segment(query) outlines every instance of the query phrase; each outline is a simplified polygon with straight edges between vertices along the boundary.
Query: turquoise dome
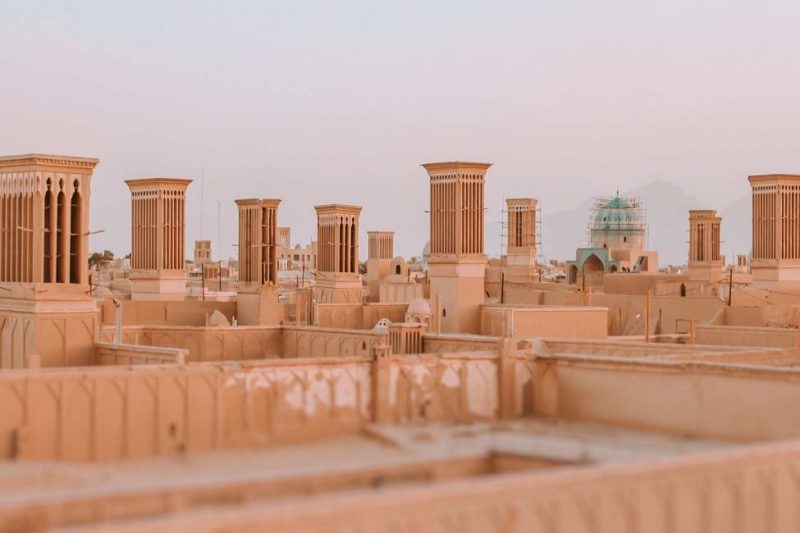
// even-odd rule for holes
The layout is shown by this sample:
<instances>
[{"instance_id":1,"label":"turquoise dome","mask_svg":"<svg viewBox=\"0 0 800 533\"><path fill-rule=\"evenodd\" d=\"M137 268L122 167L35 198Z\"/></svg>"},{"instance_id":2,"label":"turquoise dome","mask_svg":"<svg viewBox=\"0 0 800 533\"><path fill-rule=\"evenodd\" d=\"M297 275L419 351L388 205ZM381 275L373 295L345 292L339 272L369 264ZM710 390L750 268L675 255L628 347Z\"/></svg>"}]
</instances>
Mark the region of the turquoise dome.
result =
<instances>
[{"instance_id":1,"label":"turquoise dome","mask_svg":"<svg viewBox=\"0 0 800 533\"><path fill-rule=\"evenodd\" d=\"M628 199L617 196L606 202L599 208L594 218L592 229L599 230L604 230L615 229L621 227L628 227L641 225L639 220L640 216L638 206L635 205Z\"/></svg>"}]
</instances>

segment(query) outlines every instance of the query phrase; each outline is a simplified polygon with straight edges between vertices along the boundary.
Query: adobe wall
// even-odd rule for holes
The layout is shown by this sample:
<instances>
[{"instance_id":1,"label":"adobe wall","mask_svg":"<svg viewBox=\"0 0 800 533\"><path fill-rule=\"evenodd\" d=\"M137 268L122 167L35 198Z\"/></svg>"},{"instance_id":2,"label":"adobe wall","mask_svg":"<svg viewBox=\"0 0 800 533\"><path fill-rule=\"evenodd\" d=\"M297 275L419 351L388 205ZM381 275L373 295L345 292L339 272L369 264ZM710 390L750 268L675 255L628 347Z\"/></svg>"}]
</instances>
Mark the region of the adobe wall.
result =
<instances>
[{"instance_id":1,"label":"adobe wall","mask_svg":"<svg viewBox=\"0 0 800 533\"><path fill-rule=\"evenodd\" d=\"M511 304L534 305L583 305L583 294L571 287L553 284L533 284L529 286L523 284L507 283L504 292L504 304Z\"/></svg>"},{"instance_id":2,"label":"adobe wall","mask_svg":"<svg viewBox=\"0 0 800 533\"><path fill-rule=\"evenodd\" d=\"M310 499L283 500L278 506L273 502L259 502L244 506L194 510L121 526L120 532L134 532L143 529L208 531L231 530L266 530L276 533L316 530L323 525L326 532L370 531L376 533L388 533L401 530L446 533L454 531L557 533L644 533L663 532L700 533L758 532L793 533L800 530L800 490L795 473L800 467L800 442L753 446L746 449L715 451L644 463L601 466L589 469L561 469L551 472L529 472L493 478L477 478L388 490L323 495ZM236 501L251 501L243 489Z\"/></svg>"},{"instance_id":3,"label":"adobe wall","mask_svg":"<svg viewBox=\"0 0 800 533\"><path fill-rule=\"evenodd\" d=\"M797 327L800 317L800 306L787 304L773 305L762 305L748 306L738 306L726 307L723 320L725 325L738 326L769 327Z\"/></svg>"},{"instance_id":4,"label":"adobe wall","mask_svg":"<svg viewBox=\"0 0 800 533\"><path fill-rule=\"evenodd\" d=\"M276 326L194 327L151 326L132 326L123 328L122 337L123 344L179 348L186 350L186 362L200 362L267 359L276 358L359 356L370 356L377 345L387 342L387 332L375 332L371 330L354 330L314 327ZM103 340L109 343L113 341L114 328L106 327L102 333Z\"/></svg>"},{"instance_id":5,"label":"adobe wall","mask_svg":"<svg viewBox=\"0 0 800 533\"><path fill-rule=\"evenodd\" d=\"M798 341L798 330L794 328L779 328L730 326L696 326L696 332L697 342L702 344L736 346L756 346L792 349L796 350L800 345Z\"/></svg>"},{"instance_id":6,"label":"adobe wall","mask_svg":"<svg viewBox=\"0 0 800 533\"><path fill-rule=\"evenodd\" d=\"M370 330L356 331L352 330L315 327L304 327L282 326L282 350L279 356L285 358L308 357L325 357L356 356L371 357L376 347L387 342L388 332L374 332Z\"/></svg>"},{"instance_id":7,"label":"adobe wall","mask_svg":"<svg viewBox=\"0 0 800 533\"><path fill-rule=\"evenodd\" d=\"M22 312L1 310L0 315L0 369L15 369L33 367L58 367L91 365L94 361L94 344L97 338L98 324L98 315L96 310L74 312L68 309L63 312Z\"/></svg>"},{"instance_id":8,"label":"adobe wall","mask_svg":"<svg viewBox=\"0 0 800 533\"><path fill-rule=\"evenodd\" d=\"M574 356L555 356L550 363L540 362L550 366L552 392L549 401L555 407L548 414L560 417L689 436L747 442L800 437L800 411L784 408L800 401L800 372L787 368L746 367L741 365L654 361L607 360Z\"/></svg>"},{"instance_id":9,"label":"adobe wall","mask_svg":"<svg viewBox=\"0 0 800 533\"><path fill-rule=\"evenodd\" d=\"M497 365L513 370L514 358L500 358L495 351L466 354L412 355L396 357L353 357L297 358L253 362L203 363L180 365L102 366L32 372L12 371L0 374L0 402L5 416L0 417L0 459L92 461L123 459L304 441L359 430L373 420L383 423L461 422L510 416L514 408L507 398L511 398L515 380Z\"/></svg>"},{"instance_id":10,"label":"adobe wall","mask_svg":"<svg viewBox=\"0 0 800 533\"><path fill-rule=\"evenodd\" d=\"M442 334L428 333L423 336L423 353L441 353L472 352L490 350L495 348L500 340L499 337L469 335L453 334Z\"/></svg>"},{"instance_id":11,"label":"adobe wall","mask_svg":"<svg viewBox=\"0 0 800 533\"><path fill-rule=\"evenodd\" d=\"M689 278L688 275L680 274L666 274L658 273L654 274L644 273L608 273L603 276L603 293L610 294L643 295L650 289L654 288L657 284L671 282L688 282Z\"/></svg>"},{"instance_id":12,"label":"adobe wall","mask_svg":"<svg viewBox=\"0 0 800 533\"><path fill-rule=\"evenodd\" d=\"M326 303L317 304L315 322L318 327L357 329L372 329L380 319L386 318L393 322L403 322L408 305L407 303L389 303L344 304Z\"/></svg>"},{"instance_id":13,"label":"adobe wall","mask_svg":"<svg viewBox=\"0 0 800 533\"><path fill-rule=\"evenodd\" d=\"M668 334L686 332L688 321L693 319L699 324L710 322L725 305L724 301L715 298L675 297L651 297L651 334L656 333L660 321L660 334ZM592 294L591 303L596 306L603 306L609 308L609 335L643 335L645 331L646 315L646 296L640 296L610 294Z\"/></svg>"},{"instance_id":14,"label":"adobe wall","mask_svg":"<svg viewBox=\"0 0 800 533\"><path fill-rule=\"evenodd\" d=\"M231 322L236 315L237 306L235 301L228 302L222 301L201 301L197 300L185 301L163 301L121 300L123 325L160 325L183 326L205 326L207 316L218 310ZM115 325L115 306L111 300L106 299L99 302L101 321L102 325Z\"/></svg>"},{"instance_id":15,"label":"adobe wall","mask_svg":"<svg viewBox=\"0 0 800 533\"><path fill-rule=\"evenodd\" d=\"M186 326L127 326L122 329L122 343L126 344L185 349L187 353L186 362L201 362L279 358L283 352L281 326L246 326L224 327ZM104 327L101 333L101 339L106 342L113 342L114 327Z\"/></svg>"},{"instance_id":16,"label":"adobe wall","mask_svg":"<svg viewBox=\"0 0 800 533\"><path fill-rule=\"evenodd\" d=\"M370 360L362 358L339 358L332 360L296 360L267 361L249 365L245 363L82 368L32 372L11 371L0 374L0 404L4 408L0 420L0 459L89 461L94 460L116 460L308 440L358 430L370 417Z\"/></svg>"},{"instance_id":17,"label":"adobe wall","mask_svg":"<svg viewBox=\"0 0 800 533\"><path fill-rule=\"evenodd\" d=\"M547 337L593 339L605 339L608 331L608 309L599 307L533 306L505 305L482 305L481 310L481 334L493 336L518 337Z\"/></svg>"},{"instance_id":18,"label":"adobe wall","mask_svg":"<svg viewBox=\"0 0 800 533\"><path fill-rule=\"evenodd\" d=\"M95 365L105 366L122 365L165 364L185 364L188 352L182 349L116 344L103 342L95 344Z\"/></svg>"}]
</instances>

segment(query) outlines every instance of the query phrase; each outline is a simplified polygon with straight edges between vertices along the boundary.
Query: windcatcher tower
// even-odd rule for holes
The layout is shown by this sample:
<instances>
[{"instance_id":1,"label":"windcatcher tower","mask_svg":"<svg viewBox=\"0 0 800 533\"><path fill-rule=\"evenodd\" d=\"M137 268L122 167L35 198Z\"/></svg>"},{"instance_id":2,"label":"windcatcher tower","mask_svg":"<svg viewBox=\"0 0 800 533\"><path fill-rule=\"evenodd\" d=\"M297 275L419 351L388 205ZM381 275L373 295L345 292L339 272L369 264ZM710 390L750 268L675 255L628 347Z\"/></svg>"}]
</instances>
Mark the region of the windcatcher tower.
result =
<instances>
[{"instance_id":1,"label":"windcatcher tower","mask_svg":"<svg viewBox=\"0 0 800 533\"><path fill-rule=\"evenodd\" d=\"M752 190L752 252L751 269L754 285L764 287L791 286L800 286L800 175L779 174L757 175L748 177Z\"/></svg>"},{"instance_id":2,"label":"windcatcher tower","mask_svg":"<svg viewBox=\"0 0 800 533\"><path fill-rule=\"evenodd\" d=\"M367 274L368 299L374 303L380 300L380 280L389 275L395 274L395 272L390 272L390 268L393 257L393 248L394 232L386 231L372 231L367 232L368 238L368 257L366 266Z\"/></svg>"},{"instance_id":3,"label":"windcatcher tower","mask_svg":"<svg viewBox=\"0 0 800 533\"><path fill-rule=\"evenodd\" d=\"M335 204L315 206L318 220L318 251L316 285L316 303L362 303L362 287L359 272L359 218L362 207L358 206Z\"/></svg>"},{"instance_id":4,"label":"windcatcher tower","mask_svg":"<svg viewBox=\"0 0 800 533\"><path fill-rule=\"evenodd\" d=\"M192 180L179 178L146 178L125 180L131 192L132 216L131 284L132 300L181 300L185 298L187 278L185 266L185 197L187 189Z\"/></svg>"},{"instance_id":5,"label":"windcatcher tower","mask_svg":"<svg viewBox=\"0 0 800 533\"><path fill-rule=\"evenodd\" d=\"M97 335L98 321L97 308L90 295L88 266L89 210L92 175L98 159L40 154L0 157L0 325L0 368L12 368L93 364L94 344Z\"/></svg>"},{"instance_id":6,"label":"windcatcher tower","mask_svg":"<svg viewBox=\"0 0 800 533\"><path fill-rule=\"evenodd\" d=\"M431 247L429 259L430 289L431 296L439 299L439 308L433 311L439 315L433 322L441 325L441 331L448 333L478 333L480 329L480 307L484 302L484 278L487 259L484 253L484 176L491 163L446 162L423 164L430 178L430 239Z\"/></svg>"},{"instance_id":7,"label":"windcatcher tower","mask_svg":"<svg viewBox=\"0 0 800 533\"><path fill-rule=\"evenodd\" d=\"M721 219L714 210L689 210L689 248L688 273L691 280L716 282L722 278L722 270L723 261L720 251Z\"/></svg>"},{"instance_id":8,"label":"windcatcher tower","mask_svg":"<svg viewBox=\"0 0 800 533\"><path fill-rule=\"evenodd\" d=\"M278 270L277 251L278 240L277 212L280 199L241 199L236 201L239 213L239 280L237 300L237 314L239 323L243 325L275 325L280 323L280 307L278 301Z\"/></svg>"},{"instance_id":9,"label":"windcatcher tower","mask_svg":"<svg viewBox=\"0 0 800 533\"><path fill-rule=\"evenodd\" d=\"M506 199L508 216L508 237L506 261L508 277L511 281L520 282L532 282L536 275L536 212L538 201L532 198Z\"/></svg>"}]
</instances>

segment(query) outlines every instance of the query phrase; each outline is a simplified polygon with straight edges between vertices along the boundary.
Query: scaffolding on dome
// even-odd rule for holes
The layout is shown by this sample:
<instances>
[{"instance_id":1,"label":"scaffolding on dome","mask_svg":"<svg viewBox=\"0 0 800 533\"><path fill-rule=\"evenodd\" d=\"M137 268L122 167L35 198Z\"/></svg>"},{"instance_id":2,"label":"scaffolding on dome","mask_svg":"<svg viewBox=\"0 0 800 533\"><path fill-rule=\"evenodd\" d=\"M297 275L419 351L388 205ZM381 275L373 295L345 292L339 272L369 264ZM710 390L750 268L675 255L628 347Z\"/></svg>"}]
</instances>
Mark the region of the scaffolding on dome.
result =
<instances>
[{"instance_id":1,"label":"scaffolding on dome","mask_svg":"<svg viewBox=\"0 0 800 533\"><path fill-rule=\"evenodd\" d=\"M593 201L585 231L586 245L591 248L593 244L593 233L615 234L642 231L645 235L645 247L649 247L649 231L647 223L647 213L641 199L636 197L626 197L618 195L607 197L597 197Z\"/></svg>"}]
</instances>

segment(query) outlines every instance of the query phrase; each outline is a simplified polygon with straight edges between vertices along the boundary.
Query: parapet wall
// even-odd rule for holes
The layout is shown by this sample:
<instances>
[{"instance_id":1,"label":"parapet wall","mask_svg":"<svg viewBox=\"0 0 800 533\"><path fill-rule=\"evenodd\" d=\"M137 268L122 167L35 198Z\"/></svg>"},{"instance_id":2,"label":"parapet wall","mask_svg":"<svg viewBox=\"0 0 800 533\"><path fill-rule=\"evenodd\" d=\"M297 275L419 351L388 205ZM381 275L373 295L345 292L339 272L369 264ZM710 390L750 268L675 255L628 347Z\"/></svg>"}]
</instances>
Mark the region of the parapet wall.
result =
<instances>
[{"instance_id":1,"label":"parapet wall","mask_svg":"<svg viewBox=\"0 0 800 533\"><path fill-rule=\"evenodd\" d=\"M496 336L531 337L563 337L577 339L605 339L608 331L608 309L600 307L567 306L509 305L481 305L481 334Z\"/></svg>"},{"instance_id":2,"label":"parapet wall","mask_svg":"<svg viewBox=\"0 0 800 533\"><path fill-rule=\"evenodd\" d=\"M796 481L796 473L800 468L800 442L750 447L744 451L726 450L640 464L599 466L588 470L524 473L489 479L458 480L441 484L411 487L400 490L330 495L304 500L256 504L224 510L200 510L163 521L157 520L132 525L121 530L133 532L143 527L178 530L194 529L199 523L208 530L266 530L277 533L319 529L320 523L331 533L358 531L381 533L417 530L435 533L448 533L454 531L557 533L646 533L674 531L684 533L762 532L793 533L800 530L800 512L796 503L800 497L800 486Z\"/></svg>"},{"instance_id":3,"label":"parapet wall","mask_svg":"<svg viewBox=\"0 0 800 533\"><path fill-rule=\"evenodd\" d=\"M102 366L155 364L186 364L187 351L183 349L129 345L108 343L99 343L95 344L96 365Z\"/></svg>"},{"instance_id":4,"label":"parapet wall","mask_svg":"<svg viewBox=\"0 0 800 533\"><path fill-rule=\"evenodd\" d=\"M744 442L800 436L800 412L785 407L800 403L800 372L794 369L658 359L660 345L636 358L636 344L620 343L631 351L624 357L567 354L581 349L566 341L505 340L491 351L396 356L295 358L253 362L201 363L174 365L113 366L0 372L0 458L43 460L111 460L311 440L364 429L367 423L454 423L531 416L557 417L692 437ZM591 352L585 341L577 343Z\"/></svg>"},{"instance_id":5,"label":"parapet wall","mask_svg":"<svg viewBox=\"0 0 800 533\"><path fill-rule=\"evenodd\" d=\"M696 326L697 341L702 344L733 346L754 346L793 349L800 347L797 328L750 327L740 326Z\"/></svg>"},{"instance_id":6,"label":"parapet wall","mask_svg":"<svg viewBox=\"0 0 800 533\"><path fill-rule=\"evenodd\" d=\"M212 301L158 301L136 300L122 300L121 304L123 325L158 325L181 326L205 326L207 316L218 310L230 321L236 316L236 302ZM115 324L115 306L111 300L101 300L99 304L101 319L101 324L106 326Z\"/></svg>"},{"instance_id":7,"label":"parapet wall","mask_svg":"<svg viewBox=\"0 0 800 533\"><path fill-rule=\"evenodd\" d=\"M386 318L392 322L403 322L405 318L405 313L408 307L407 303L396 304L392 303L387 304L383 303L349 304L324 303L317 305L315 321L317 326L331 328L364 329L372 329L380 319Z\"/></svg>"},{"instance_id":8,"label":"parapet wall","mask_svg":"<svg viewBox=\"0 0 800 533\"><path fill-rule=\"evenodd\" d=\"M122 342L126 344L172 348L179 348L187 351L186 362L222 361L279 358L284 353L281 326L247 326L225 327L181 326L129 326L122 329ZM112 342L114 334L114 327L104 327L101 333L101 339L106 342Z\"/></svg>"},{"instance_id":9,"label":"parapet wall","mask_svg":"<svg viewBox=\"0 0 800 533\"><path fill-rule=\"evenodd\" d=\"M340 358L331 360L266 361L252 366L245 363L78 368L31 372L11 371L0 374L0 401L4 407L0 420L0 459L88 461L128 459L188 452L197 452L307 440L360 429L370 416L370 361L363 358Z\"/></svg>"},{"instance_id":10,"label":"parapet wall","mask_svg":"<svg viewBox=\"0 0 800 533\"><path fill-rule=\"evenodd\" d=\"M276 326L193 327L151 326L129 326L122 329L122 342L131 345L177 348L186 350L186 362L201 362L312 357L371 356L376 345L387 342L387 332L377 332L370 330L355 330L314 327ZM105 327L102 332L103 341L111 343L115 328Z\"/></svg>"}]
</instances>

